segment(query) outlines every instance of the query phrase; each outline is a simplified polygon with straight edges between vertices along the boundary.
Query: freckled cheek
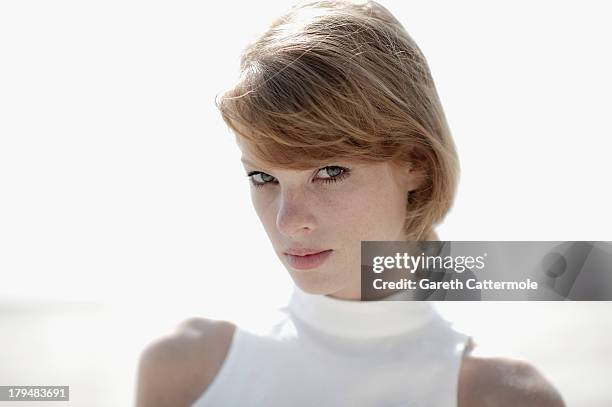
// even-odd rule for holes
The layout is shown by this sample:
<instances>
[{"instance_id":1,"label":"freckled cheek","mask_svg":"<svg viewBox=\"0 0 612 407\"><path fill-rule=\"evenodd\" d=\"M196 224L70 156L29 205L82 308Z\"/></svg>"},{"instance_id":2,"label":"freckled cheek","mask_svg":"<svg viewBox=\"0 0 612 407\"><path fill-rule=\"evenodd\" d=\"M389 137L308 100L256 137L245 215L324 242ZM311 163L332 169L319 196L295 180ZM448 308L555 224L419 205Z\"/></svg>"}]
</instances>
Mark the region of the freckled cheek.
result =
<instances>
[{"instance_id":1,"label":"freckled cheek","mask_svg":"<svg viewBox=\"0 0 612 407\"><path fill-rule=\"evenodd\" d=\"M360 229L360 225L363 221L364 213L367 214L367 212L362 205L363 197L358 189L351 190L347 189L342 191L337 191L337 193L330 193L320 200L320 217L325 220L327 224L331 225L339 231L353 232Z\"/></svg>"},{"instance_id":2,"label":"freckled cheek","mask_svg":"<svg viewBox=\"0 0 612 407\"><path fill-rule=\"evenodd\" d=\"M311 216L314 216L320 227L327 227L336 225L341 228L346 224L352 224L354 220L360 216L359 209L359 200L352 195L341 191L328 191L313 192L308 196L307 202L301 201L300 210L308 211ZM275 227L276 221L281 204L277 195L266 191L252 191L251 198L255 211L262 222L268 227Z\"/></svg>"},{"instance_id":3,"label":"freckled cheek","mask_svg":"<svg viewBox=\"0 0 612 407\"><path fill-rule=\"evenodd\" d=\"M313 206L313 209L317 217L322 224L335 227L343 227L345 224L350 222L354 215L355 205L351 202L351 198L343 194L328 193L317 200Z\"/></svg>"},{"instance_id":4,"label":"freckled cheek","mask_svg":"<svg viewBox=\"0 0 612 407\"><path fill-rule=\"evenodd\" d=\"M362 237L369 240L386 240L387 230L398 222L402 216L401 210L398 206L398 197L394 194L390 194L388 189L381 187L379 188L372 188L357 197L354 198L354 214L352 215L356 223L355 227L360 229Z\"/></svg>"},{"instance_id":5,"label":"freckled cheek","mask_svg":"<svg viewBox=\"0 0 612 407\"><path fill-rule=\"evenodd\" d=\"M270 194L263 191L252 190L251 195L251 200L254 208L258 216L263 223L267 224L271 222L275 222L276 213L276 209L274 203L274 196Z\"/></svg>"}]
</instances>

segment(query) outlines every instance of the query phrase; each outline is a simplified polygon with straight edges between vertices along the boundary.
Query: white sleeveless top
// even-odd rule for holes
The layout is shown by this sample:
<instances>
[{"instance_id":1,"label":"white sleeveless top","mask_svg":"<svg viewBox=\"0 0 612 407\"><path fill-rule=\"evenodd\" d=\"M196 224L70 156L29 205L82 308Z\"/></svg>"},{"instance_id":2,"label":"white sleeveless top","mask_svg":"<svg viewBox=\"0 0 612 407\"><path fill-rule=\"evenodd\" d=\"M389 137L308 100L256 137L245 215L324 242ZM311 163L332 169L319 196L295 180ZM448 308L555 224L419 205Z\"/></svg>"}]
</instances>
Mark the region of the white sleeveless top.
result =
<instances>
[{"instance_id":1,"label":"white sleeveless top","mask_svg":"<svg viewBox=\"0 0 612 407\"><path fill-rule=\"evenodd\" d=\"M430 301L351 301L306 293L296 286L287 305L281 308L281 320L265 333L256 333L237 326L227 355L216 377L191 407L220 406L303 407L307 406L328 407L457 407L458 380L460 364L470 337L454 329L451 323L441 317ZM399 292L388 298L401 298L404 292Z\"/></svg>"}]
</instances>

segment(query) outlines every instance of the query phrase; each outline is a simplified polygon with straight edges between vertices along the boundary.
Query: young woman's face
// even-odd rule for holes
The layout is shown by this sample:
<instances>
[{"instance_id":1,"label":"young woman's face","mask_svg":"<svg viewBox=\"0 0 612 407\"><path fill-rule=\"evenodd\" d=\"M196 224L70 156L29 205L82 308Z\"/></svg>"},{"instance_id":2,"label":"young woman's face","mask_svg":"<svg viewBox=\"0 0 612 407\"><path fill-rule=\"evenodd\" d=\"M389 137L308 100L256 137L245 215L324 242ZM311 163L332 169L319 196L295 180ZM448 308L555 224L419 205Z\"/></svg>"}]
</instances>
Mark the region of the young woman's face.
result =
<instances>
[{"instance_id":1,"label":"young woman's face","mask_svg":"<svg viewBox=\"0 0 612 407\"><path fill-rule=\"evenodd\" d=\"M252 202L278 257L285 266L296 284L305 291L314 294L323 294L342 299L360 299L360 267L361 241L375 241L404 240L403 227L406 213L407 193L418 186L419 175L386 162L370 164L357 163L345 160L331 161L326 166L304 170L270 168L263 166L254 159L245 144L238 142L242 155L243 166L250 177ZM327 254L302 258L291 257L286 252L299 248L312 249L316 252L329 251Z\"/></svg>"}]
</instances>

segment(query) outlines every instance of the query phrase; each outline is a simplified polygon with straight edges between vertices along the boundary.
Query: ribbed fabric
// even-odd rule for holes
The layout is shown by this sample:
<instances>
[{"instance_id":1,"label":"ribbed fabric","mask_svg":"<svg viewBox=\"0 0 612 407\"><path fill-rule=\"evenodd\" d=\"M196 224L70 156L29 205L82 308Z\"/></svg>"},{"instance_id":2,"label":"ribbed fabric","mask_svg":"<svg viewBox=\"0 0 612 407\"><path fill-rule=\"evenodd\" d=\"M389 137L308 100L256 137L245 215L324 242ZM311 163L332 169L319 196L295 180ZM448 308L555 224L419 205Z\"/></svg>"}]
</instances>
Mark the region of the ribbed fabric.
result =
<instances>
[{"instance_id":1,"label":"ribbed fabric","mask_svg":"<svg viewBox=\"0 0 612 407\"><path fill-rule=\"evenodd\" d=\"M237 327L224 363L211 384L191 407L219 406L228 407L240 406L293 407L319 406L324 407L452 407L457 406L458 376L463 352L469 340L469 336L452 328L452 324L441 317L431 302L411 301L350 301L306 293L296 286L287 305L281 309L282 319L263 334ZM397 299L404 294L398 293L393 296Z\"/></svg>"}]
</instances>

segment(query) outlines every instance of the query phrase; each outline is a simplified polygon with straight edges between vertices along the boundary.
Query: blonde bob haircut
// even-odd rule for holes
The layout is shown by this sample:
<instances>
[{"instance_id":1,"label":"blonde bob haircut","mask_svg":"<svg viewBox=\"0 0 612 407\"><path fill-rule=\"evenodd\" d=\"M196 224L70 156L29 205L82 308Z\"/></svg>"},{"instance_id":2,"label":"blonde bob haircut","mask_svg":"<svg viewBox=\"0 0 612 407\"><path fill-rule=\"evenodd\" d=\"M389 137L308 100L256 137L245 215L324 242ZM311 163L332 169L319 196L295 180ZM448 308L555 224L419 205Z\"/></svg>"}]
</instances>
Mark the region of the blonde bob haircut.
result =
<instances>
[{"instance_id":1,"label":"blonde bob haircut","mask_svg":"<svg viewBox=\"0 0 612 407\"><path fill-rule=\"evenodd\" d=\"M242 142L246 142L257 159L273 168L308 169L324 165L335 159L348 159L368 163L387 161L419 171L424 174L421 186L408 194L405 232L408 240L439 240L432 227L443 220L453 201L459 174L459 165L455 148L428 65L421 51L402 25L385 7L374 1L341 1L301 2L277 19L243 51L240 60L241 77L235 86L216 97L215 103L227 125Z\"/></svg>"}]
</instances>

